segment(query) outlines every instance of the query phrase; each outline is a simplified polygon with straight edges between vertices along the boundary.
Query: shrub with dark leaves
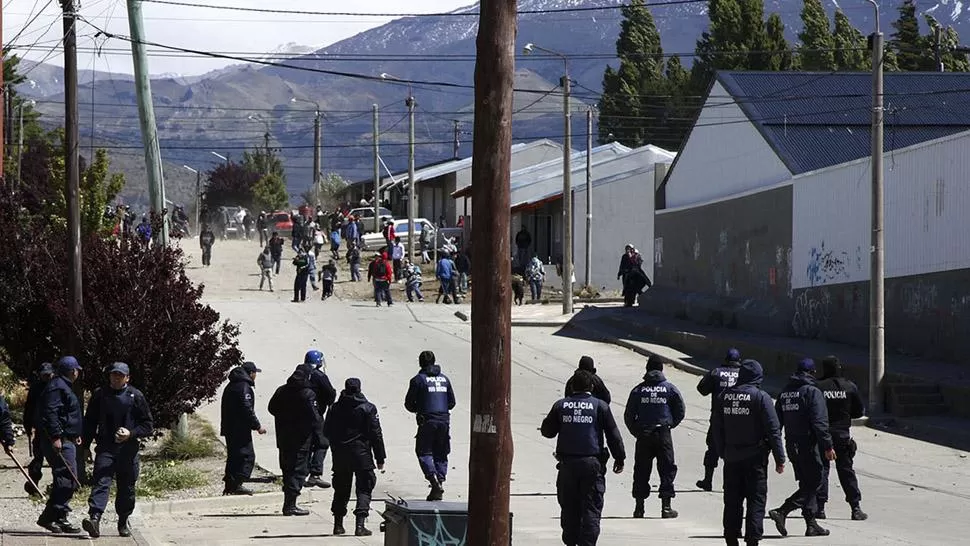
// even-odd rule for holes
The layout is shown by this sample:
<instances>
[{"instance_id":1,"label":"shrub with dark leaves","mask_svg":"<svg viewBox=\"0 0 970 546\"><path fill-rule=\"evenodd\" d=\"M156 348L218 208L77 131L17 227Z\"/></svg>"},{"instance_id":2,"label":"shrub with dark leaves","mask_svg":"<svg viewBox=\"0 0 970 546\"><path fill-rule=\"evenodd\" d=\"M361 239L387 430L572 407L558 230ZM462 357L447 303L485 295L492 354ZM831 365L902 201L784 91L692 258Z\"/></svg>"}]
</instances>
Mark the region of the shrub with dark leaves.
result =
<instances>
[{"instance_id":1,"label":"shrub with dark leaves","mask_svg":"<svg viewBox=\"0 0 970 546\"><path fill-rule=\"evenodd\" d=\"M215 309L200 303L203 287L193 285L185 274L182 251L176 248L152 248L90 236L83 243L83 315L73 322L69 308L66 234L37 217L26 214L15 197L4 191L0 199L0 276L0 345L11 359L10 367L23 378L41 361L52 361L66 352L73 328L79 342L75 353L85 370L81 380L86 391L105 384L105 369L114 361L124 361L131 367L131 382L145 393L158 426L172 426L180 413L191 411L215 395L228 370L241 362L237 326L221 319Z\"/></svg>"}]
</instances>

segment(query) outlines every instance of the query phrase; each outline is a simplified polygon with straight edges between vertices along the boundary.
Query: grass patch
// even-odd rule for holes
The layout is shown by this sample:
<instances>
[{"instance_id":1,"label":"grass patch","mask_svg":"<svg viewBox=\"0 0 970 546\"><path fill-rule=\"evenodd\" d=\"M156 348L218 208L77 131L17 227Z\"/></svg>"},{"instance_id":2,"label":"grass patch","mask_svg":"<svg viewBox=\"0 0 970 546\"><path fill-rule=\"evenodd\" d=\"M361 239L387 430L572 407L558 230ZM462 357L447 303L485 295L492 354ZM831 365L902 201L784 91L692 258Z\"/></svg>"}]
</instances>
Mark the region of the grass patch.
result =
<instances>
[{"instance_id":1,"label":"grass patch","mask_svg":"<svg viewBox=\"0 0 970 546\"><path fill-rule=\"evenodd\" d=\"M178 438L170 433L161 443L153 458L163 461L183 461L206 458L216 456L219 443L214 428L205 420L194 415L189 418L189 435L184 438Z\"/></svg>"},{"instance_id":2,"label":"grass patch","mask_svg":"<svg viewBox=\"0 0 970 546\"><path fill-rule=\"evenodd\" d=\"M144 497L156 497L168 492L195 488L208 484L202 471L187 467L175 461L167 461L146 466L139 479L136 486L136 495Z\"/></svg>"}]
</instances>

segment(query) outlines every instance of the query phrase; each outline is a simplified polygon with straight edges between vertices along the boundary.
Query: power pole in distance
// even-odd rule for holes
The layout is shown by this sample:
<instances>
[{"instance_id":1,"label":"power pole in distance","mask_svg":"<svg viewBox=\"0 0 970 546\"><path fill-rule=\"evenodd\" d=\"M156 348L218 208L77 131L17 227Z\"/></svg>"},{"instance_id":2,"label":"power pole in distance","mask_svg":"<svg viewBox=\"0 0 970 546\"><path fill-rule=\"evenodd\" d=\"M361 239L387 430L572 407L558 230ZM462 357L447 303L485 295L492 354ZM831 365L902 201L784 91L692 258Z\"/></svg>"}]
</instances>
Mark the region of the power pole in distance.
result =
<instances>
[{"instance_id":1,"label":"power pole in distance","mask_svg":"<svg viewBox=\"0 0 970 546\"><path fill-rule=\"evenodd\" d=\"M409 94L406 104L408 109L409 127L408 179L408 233L407 250L409 259L413 259L414 256L415 212L415 137L414 120L415 100L410 90L409 84Z\"/></svg>"},{"instance_id":2,"label":"power pole in distance","mask_svg":"<svg viewBox=\"0 0 970 546\"><path fill-rule=\"evenodd\" d=\"M592 194L593 190L592 183L591 153L592 147L592 107L588 107L586 114L586 128L587 132L586 147L586 212L585 255L585 286L591 287L592 257Z\"/></svg>"},{"instance_id":3,"label":"power pole in distance","mask_svg":"<svg viewBox=\"0 0 970 546\"><path fill-rule=\"evenodd\" d=\"M374 214L374 232L381 233L379 207L380 209L380 167L379 144L380 133L379 130L379 119L378 104L372 104L373 118L373 176L374 192L373 196Z\"/></svg>"},{"instance_id":4,"label":"power pole in distance","mask_svg":"<svg viewBox=\"0 0 970 546\"><path fill-rule=\"evenodd\" d=\"M453 155L453 159L459 159L460 145L460 124L459 120L453 120L454 126L454 132Z\"/></svg>"},{"instance_id":5,"label":"power pole in distance","mask_svg":"<svg viewBox=\"0 0 970 546\"><path fill-rule=\"evenodd\" d=\"M472 239L483 249L472 263L472 274L476 284L472 297L471 404L471 431L469 468L468 541L470 546L496 546L510 543L509 498L513 445L510 423L511 350L510 289L510 159L515 39L516 35L516 0L483 0L481 4L474 80L475 105L472 172L473 210Z\"/></svg>"}]
</instances>

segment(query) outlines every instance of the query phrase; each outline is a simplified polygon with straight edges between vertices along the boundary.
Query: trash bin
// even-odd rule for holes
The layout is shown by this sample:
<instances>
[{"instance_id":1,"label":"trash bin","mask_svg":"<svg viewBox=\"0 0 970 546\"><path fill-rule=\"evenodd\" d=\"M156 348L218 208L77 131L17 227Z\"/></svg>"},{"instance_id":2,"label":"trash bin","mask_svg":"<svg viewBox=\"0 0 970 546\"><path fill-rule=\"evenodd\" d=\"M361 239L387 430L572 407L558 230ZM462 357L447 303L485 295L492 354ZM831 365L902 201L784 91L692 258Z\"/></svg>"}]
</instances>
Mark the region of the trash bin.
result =
<instances>
[{"instance_id":1,"label":"trash bin","mask_svg":"<svg viewBox=\"0 0 970 546\"><path fill-rule=\"evenodd\" d=\"M466 543L468 512L467 503L455 502L431 502L420 500L402 500L385 500L385 535L384 546L462 546ZM511 546L512 512L509 519Z\"/></svg>"}]
</instances>

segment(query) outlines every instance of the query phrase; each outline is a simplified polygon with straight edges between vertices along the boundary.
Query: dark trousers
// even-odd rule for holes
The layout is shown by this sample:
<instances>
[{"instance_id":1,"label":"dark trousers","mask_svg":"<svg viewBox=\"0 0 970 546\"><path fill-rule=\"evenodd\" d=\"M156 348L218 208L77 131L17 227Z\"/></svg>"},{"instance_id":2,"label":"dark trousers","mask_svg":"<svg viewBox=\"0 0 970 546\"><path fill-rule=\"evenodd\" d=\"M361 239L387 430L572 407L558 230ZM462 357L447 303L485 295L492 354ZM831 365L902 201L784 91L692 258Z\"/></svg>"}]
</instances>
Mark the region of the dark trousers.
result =
<instances>
[{"instance_id":1,"label":"dark trousers","mask_svg":"<svg viewBox=\"0 0 970 546\"><path fill-rule=\"evenodd\" d=\"M26 469L30 478L38 485L43 475L42 471L44 459L44 453L41 439L40 437L42 433L35 431L31 441L32 445L32 458L28 463Z\"/></svg>"},{"instance_id":2,"label":"dark trousers","mask_svg":"<svg viewBox=\"0 0 970 546\"><path fill-rule=\"evenodd\" d=\"M211 260L212 246L202 246L202 263L205 267L211 265Z\"/></svg>"},{"instance_id":3,"label":"dark trousers","mask_svg":"<svg viewBox=\"0 0 970 546\"><path fill-rule=\"evenodd\" d=\"M836 455L835 465L839 481L845 493L846 502L853 506L858 505L861 501L862 497L858 482L853 466L853 462L857 449L857 443L847 435L841 436L833 434L833 445ZM826 503L829 498L829 474L831 463L827 460L823 459L822 479L817 501L820 505Z\"/></svg>"},{"instance_id":4,"label":"dark trousers","mask_svg":"<svg viewBox=\"0 0 970 546\"><path fill-rule=\"evenodd\" d=\"M718 457L715 446L714 447L712 432L710 426L709 426L706 437L706 449L703 460L703 464L705 468L714 469L718 467Z\"/></svg>"},{"instance_id":5,"label":"dark trousers","mask_svg":"<svg viewBox=\"0 0 970 546\"><path fill-rule=\"evenodd\" d=\"M657 467L660 477L659 498L664 499L675 498L674 485L677 469L671 435L669 427L663 426L638 437L636 443L632 494L635 499L644 499L650 497L651 487L649 482L652 473L654 459L657 459Z\"/></svg>"},{"instance_id":6,"label":"dark trousers","mask_svg":"<svg viewBox=\"0 0 970 546\"><path fill-rule=\"evenodd\" d=\"M406 293L408 302L413 302L415 295L419 301L423 299L423 295L420 288L422 283L417 283L415 284L408 284L406 287Z\"/></svg>"},{"instance_id":7,"label":"dark trousers","mask_svg":"<svg viewBox=\"0 0 970 546\"><path fill-rule=\"evenodd\" d=\"M393 304L388 280L374 280L375 301L379 305L383 300L389 305Z\"/></svg>"},{"instance_id":8,"label":"dark trousers","mask_svg":"<svg viewBox=\"0 0 970 546\"><path fill-rule=\"evenodd\" d=\"M625 288L623 292L624 304L625 307L632 307L636 302L636 296L639 294L631 289Z\"/></svg>"},{"instance_id":9,"label":"dark trousers","mask_svg":"<svg viewBox=\"0 0 970 546\"><path fill-rule=\"evenodd\" d=\"M281 263L281 256L277 255L273 255L272 258L275 270L275 274L279 275Z\"/></svg>"},{"instance_id":10,"label":"dark trousers","mask_svg":"<svg viewBox=\"0 0 970 546\"><path fill-rule=\"evenodd\" d=\"M322 287L322 297L324 298L328 297L333 296L333 289L334 283L333 279L321 279Z\"/></svg>"},{"instance_id":11,"label":"dark trousers","mask_svg":"<svg viewBox=\"0 0 970 546\"><path fill-rule=\"evenodd\" d=\"M355 516L361 516L366 517L369 513L372 495L377 479L374 470L353 470L350 464L338 464L339 458L335 457L332 478L334 493L331 507L331 511L335 518L343 518L347 513L347 508L349 501L352 482L355 483L356 504L353 512Z\"/></svg>"},{"instance_id":12,"label":"dark trousers","mask_svg":"<svg viewBox=\"0 0 970 546\"><path fill-rule=\"evenodd\" d=\"M822 479L822 459L820 455L818 446L814 441L787 442L786 448L799 488L784 503L782 508L788 511L792 511L800 508L805 518L814 518L817 511L817 498Z\"/></svg>"},{"instance_id":13,"label":"dark trousers","mask_svg":"<svg viewBox=\"0 0 970 546\"><path fill-rule=\"evenodd\" d=\"M598 457L564 458L558 465L559 470L557 480L557 496L561 511L560 523L562 530L562 540L565 545L588 546L595 546L600 532L600 520L603 506L605 490L605 477Z\"/></svg>"},{"instance_id":14,"label":"dark trousers","mask_svg":"<svg viewBox=\"0 0 970 546\"><path fill-rule=\"evenodd\" d=\"M60 455L49 441L42 442L44 455L52 471L53 483L46 505L44 513L55 519L67 516L71 510L69 505L77 486L72 476L72 472L76 475L76 446L69 438L63 438Z\"/></svg>"},{"instance_id":15,"label":"dark trousers","mask_svg":"<svg viewBox=\"0 0 970 546\"><path fill-rule=\"evenodd\" d=\"M136 498L135 487L139 475L140 465L137 449L137 444L115 451L97 451L95 458L92 479L92 489L88 502L90 515L98 515L103 513L107 505L111 484L114 479L116 484L115 510L120 519L127 518L134 510Z\"/></svg>"},{"instance_id":16,"label":"dark trousers","mask_svg":"<svg viewBox=\"0 0 970 546\"><path fill-rule=\"evenodd\" d=\"M448 421L440 420L426 420L418 426L416 437L415 449L420 467L426 479L430 480L432 476L437 476L440 481L445 481L448 468L448 456L450 452L450 425Z\"/></svg>"},{"instance_id":17,"label":"dark trousers","mask_svg":"<svg viewBox=\"0 0 970 546\"><path fill-rule=\"evenodd\" d=\"M768 453L737 461L725 461L723 473L723 493L724 507L723 516L724 538L741 538L742 519L744 523L744 535L747 541L761 540L763 533L763 522L766 510Z\"/></svg>"},{"instance_id":18,"label":"dark trousers","mask_svg":"<svg viewBox=\"0 0 970 546\"><path fill-rule=\"evenodd\" d=\"M302 445L279 449L279 462L282 474L282 489L284 494L285 502L294 502L300 494L308 475L308 464L311 454L311 438L308 437Z\"/></svg>"},{"instance_id":19,"label":"dark trousers","mask_svg":"<svg viewBox=\"0 0 970 546\"><path fill-rule=\"evenodd\" d=\"M294 301L306 301L307 284L309 277L309 272L307 271L297 273L294 282Z\"/></svg>"},{"instance_id":20,"label":"dark trousers","mask_svg":"<svg viewBox=\"0 0 970 546\"><path fill-rule=\"evenodd\" d=\"M251 432L244 434L234 434L226 435L226 443L227 455L224 480L227 488L235 488L250 479L254 468L255 458L252 436Z\"/></svg>"},{"instance_id":21,"label":"dark trousers","mask_svg":"<svg viewBox=\"0 0 970 546\"><path fill-rule=\"evenodd\" d=\"M309 475L316 476L322 476L323 472L323 464L330 446L328 441L322 445L318 445L315 441L311 447L311 456L308 467Z\"/></svg>"},{"instance_id":22,"label":"dark trousers","mask_svg":"<svg viewBox=\"0 0 970 546\"><path fill-rule=\"evenodd\" d=\"M531 299L534 301L541 298L542 286L542 280L530 280L529 283L531 295Z\"/></svg>"},{"instance_id":23,"label":"dark trousers","mask_svg":"<svg viewBox=\"0 0 970 546\"><path fill-rule=\"evenodd\" d=\"M393 272L395 281L400 280L401 276L401 271L402 261L403 260L399 259L392 260L393 268Z\"/></svg>"}]
</instances>

